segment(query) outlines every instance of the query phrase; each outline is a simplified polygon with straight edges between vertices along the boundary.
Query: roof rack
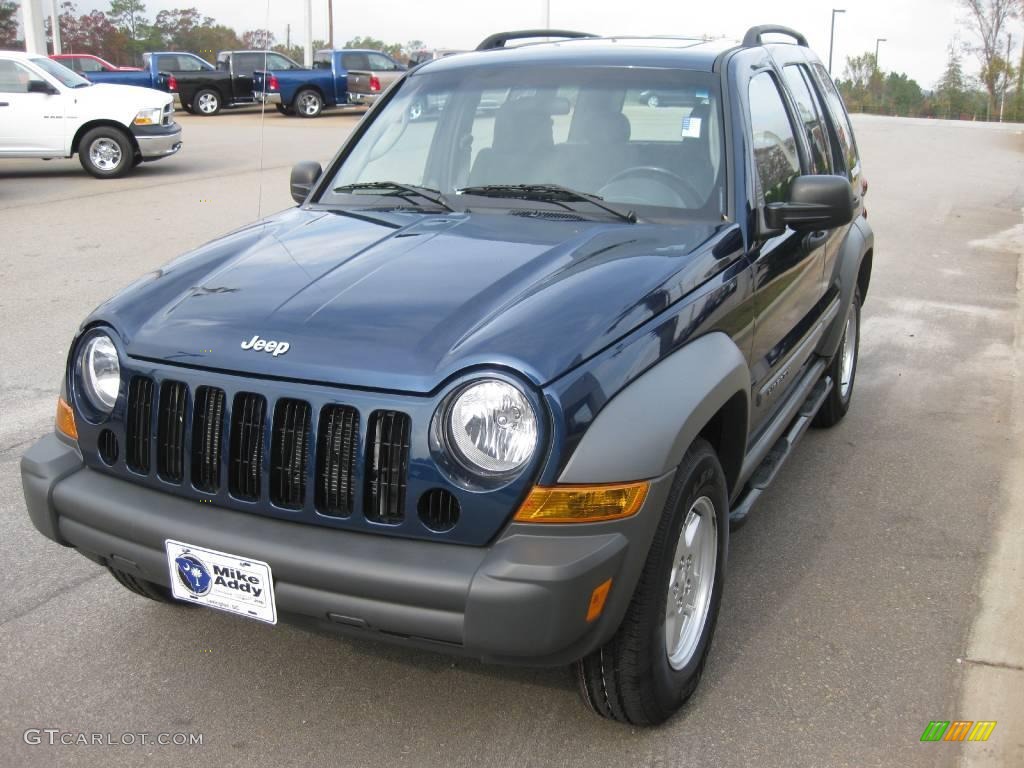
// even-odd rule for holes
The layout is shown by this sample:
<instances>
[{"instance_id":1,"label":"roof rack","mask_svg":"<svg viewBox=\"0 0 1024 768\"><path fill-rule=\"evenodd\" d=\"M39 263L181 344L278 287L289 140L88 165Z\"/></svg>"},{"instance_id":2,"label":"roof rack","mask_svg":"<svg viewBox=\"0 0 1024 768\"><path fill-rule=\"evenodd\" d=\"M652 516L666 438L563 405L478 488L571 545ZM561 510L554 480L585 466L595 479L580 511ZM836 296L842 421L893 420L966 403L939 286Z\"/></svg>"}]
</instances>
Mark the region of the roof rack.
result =
<instances>
[{"instance_id":1,"label":"roof rack","mask_svg":"<svg viewBox=\"0 0 1024 768\"><path fill-rule=\"evenodd\" d=\"M743 47L752 47L763 45L762 35L767 34L781 34L794 38L798 46L809 47L808 42L805 36L789 27L777 25L758 25L750 28L746 33L742 42Z\"/></svg>"},{"instance_id":2,"label":"roof rack","mask_svg":"<svg viewBox=\"0 0 1024 768\"><path fill-rule=\"evenodd\" d=\"M475 50L480 51L504 48L507 42L514 40L536 38L560 38L567 39L590 38L596 37L596 35L576 31L549 29L531 29L496 33L489 36L480 43Z\"/></svg>"}]
</instances>

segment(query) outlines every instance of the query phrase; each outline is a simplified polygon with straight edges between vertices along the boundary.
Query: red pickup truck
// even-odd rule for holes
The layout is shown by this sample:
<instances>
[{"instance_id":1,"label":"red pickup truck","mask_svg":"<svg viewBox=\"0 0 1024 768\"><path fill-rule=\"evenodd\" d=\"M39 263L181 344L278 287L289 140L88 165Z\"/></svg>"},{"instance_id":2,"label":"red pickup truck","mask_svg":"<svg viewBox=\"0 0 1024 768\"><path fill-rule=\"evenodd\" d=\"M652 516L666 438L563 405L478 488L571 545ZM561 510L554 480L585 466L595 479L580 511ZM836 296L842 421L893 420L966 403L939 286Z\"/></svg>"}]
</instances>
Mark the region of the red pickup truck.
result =
<instances>
[{"instance_id":1,"label":"red pickup truck","mask_svg":"<svg viewBox=\"0 0 1024 768\"><path fill-rule=\"evenodd\" d=\"M49 57L79 74L106 71L140 71L139 67L119 67L97 56L86 54L57 54Z\"/></svg>"}]
</instances>

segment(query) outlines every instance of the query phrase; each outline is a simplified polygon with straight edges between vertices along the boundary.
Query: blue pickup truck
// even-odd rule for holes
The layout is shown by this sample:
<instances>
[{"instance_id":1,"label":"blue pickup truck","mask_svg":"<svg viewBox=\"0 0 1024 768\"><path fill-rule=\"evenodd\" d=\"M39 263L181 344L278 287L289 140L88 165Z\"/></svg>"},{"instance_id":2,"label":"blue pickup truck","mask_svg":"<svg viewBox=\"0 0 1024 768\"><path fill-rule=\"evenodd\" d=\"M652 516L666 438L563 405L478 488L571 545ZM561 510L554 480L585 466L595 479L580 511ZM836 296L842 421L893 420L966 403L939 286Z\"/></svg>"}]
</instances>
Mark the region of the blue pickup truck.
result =
<instances>
[{"instance_id":1,"label":"blue pickup truck","mask_svg":"<svg viewBox=\"0 0 1024 768\"><path fill-rule=\"evenodd\" d=\"M398 79L406 68L387 55L379 51L356 49L329 49L315 52L312 69L271 70L255 71L253 81L255 100L274 104L280 113L305 117L317 117L324 108L351 105L369 105L394 81Z\"/></svg>"},{"instance_id":2,"label":"blue pickup truck","mask_svg":"<svg viewBox=\"0 0 1024 768\"><path fill-rule=\"evenodd\" d=\"M144 64L142 71L105 71L84 73L89 80L96 83L107 83L138 86L173 92L177 91L175 74L217 70L214 66L195 54L184 52L155 52L143 54Z\"/></svg>"}]
</instances>

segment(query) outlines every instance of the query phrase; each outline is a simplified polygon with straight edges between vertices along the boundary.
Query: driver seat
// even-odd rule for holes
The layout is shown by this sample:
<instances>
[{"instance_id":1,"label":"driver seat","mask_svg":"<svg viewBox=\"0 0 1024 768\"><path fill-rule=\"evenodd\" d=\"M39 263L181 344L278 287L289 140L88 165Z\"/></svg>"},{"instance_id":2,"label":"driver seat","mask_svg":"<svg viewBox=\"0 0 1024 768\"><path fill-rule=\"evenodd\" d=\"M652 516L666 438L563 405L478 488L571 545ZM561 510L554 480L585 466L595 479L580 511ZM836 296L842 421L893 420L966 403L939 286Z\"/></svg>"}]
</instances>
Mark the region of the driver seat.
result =
<instances>
[{"instance_id":1,"label":"driver seat","mask_svg":"<svg viewBox=\"0 0 1024 768\"><path fill-rule=\"evenodd\" d=\"M533 183L541 181L553 146L553 120L551 114L534 98L521 98L507 102L498 109L494 122L492 146L480 150L473 164L469 178L469 186Z\"/></svg>"}]
</instances>

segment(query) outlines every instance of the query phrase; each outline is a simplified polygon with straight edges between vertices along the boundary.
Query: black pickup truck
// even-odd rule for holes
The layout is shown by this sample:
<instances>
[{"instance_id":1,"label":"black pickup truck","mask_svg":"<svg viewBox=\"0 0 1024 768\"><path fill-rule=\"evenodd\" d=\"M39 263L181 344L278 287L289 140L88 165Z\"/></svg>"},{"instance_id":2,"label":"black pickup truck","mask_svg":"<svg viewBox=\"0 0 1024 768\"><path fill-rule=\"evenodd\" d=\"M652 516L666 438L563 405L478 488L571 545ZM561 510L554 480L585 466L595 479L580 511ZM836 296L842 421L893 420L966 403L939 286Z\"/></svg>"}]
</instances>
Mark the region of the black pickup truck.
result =
<instances>
[{"instance_id":1,"label":"black pickup truck","mask_svg":"<svg viewBox=\"0 0 1024 768\"><path fill-rule=\"evenodd\" d=\"M279 70L302 69L301 65L280 53L268 51L223 51L218 54L215 70L184 73L177 76L177 84L182 106L187 112L207 116L217 115L223 108L254 104L253 89L253 71L270 69Z\"/></svg>"}]
</instances>

